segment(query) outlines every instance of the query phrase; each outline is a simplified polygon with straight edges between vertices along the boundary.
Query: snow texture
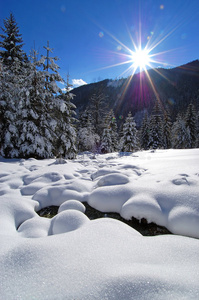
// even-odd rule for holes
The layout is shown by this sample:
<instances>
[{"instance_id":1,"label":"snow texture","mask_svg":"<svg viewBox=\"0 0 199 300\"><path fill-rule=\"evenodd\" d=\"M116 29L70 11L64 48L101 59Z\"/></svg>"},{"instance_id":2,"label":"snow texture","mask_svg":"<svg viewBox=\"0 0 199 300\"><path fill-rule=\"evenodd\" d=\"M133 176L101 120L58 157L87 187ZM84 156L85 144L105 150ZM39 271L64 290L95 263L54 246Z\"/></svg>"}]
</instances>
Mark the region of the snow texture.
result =
<instances>
[{"instance_id":1,"label":"snow texture","mask_svg":"<svg viewBox=\"0 0 199 300\"><path fill-rule=\"evenodd\" d=\"M86 208L85 207L82 203L76 200L69 200L65 202L59 207L58 213L59 213L66 210L74 209L83 213L85 213Z\"/></svg>"},{"instance_id":2,"label":"snow texture","mask_svg":"<svg viewBox=\"0 0 199 300\"><path fill-rule=\"evenodd\" d=\"M127 299L199 299L199 250L199 148L190 150L166 150L146 151L134 153L114 153L102 155L84 154L78 156L76 160L59 163L55 160L30 160L0 159L0 295L2 299L10 300L17 299ZM129 219L134 216L139 219L146 218L148 222L153 222L166 227L176 235L168 235L152 237L144 237L138 232L120 221L109 218L91 220L84 214L85 210L84 202L103 212L119 212L123 218ZM35 212L50 205L60 206L57 215L51 219L41 217Z\"/></svg>"}]
</instances>

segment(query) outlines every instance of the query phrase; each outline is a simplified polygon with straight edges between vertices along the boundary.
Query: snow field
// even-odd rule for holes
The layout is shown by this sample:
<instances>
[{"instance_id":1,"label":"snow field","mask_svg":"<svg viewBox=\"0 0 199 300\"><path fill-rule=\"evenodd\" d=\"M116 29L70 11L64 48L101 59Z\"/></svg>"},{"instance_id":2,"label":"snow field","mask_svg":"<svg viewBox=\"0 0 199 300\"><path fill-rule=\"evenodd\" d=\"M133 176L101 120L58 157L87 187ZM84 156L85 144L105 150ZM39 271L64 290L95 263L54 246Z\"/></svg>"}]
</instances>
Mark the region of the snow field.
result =
<instances>
[{"instance_id":1,"label":"snow field","mask_svg":"<svg viewBox=\"0 0 199 300\"><path fill-rule=\"evenodd\" d=\"M139 219L145 218L149 222L154 222L159 225L167 227L170 231L174 233L192 237L199 237L198 225L199 225L199 213L198 198L199 192L198 149L186 150L151 151L139 152L133 155L125 155L111 154L96 156L96 159L89 159L89 155L83 157L79 156L77 160L58 165L57 161L49 160L45 160L41 162L33 159L25 160L15 160L1 163L5 169L0 175L0 195L7 198L10 193L14 193L15 197L6 202L5 210L9 202L11 217L14 216L14 222L17 228L25 217L24 207L30 206L30 215L35 215L35 211L51 205L59 206L68 201L75 200L81 202L87 202L93 207L103 212L115 212L120 213L123 218L128 219L132 217ZM84 213L85 209L81 207L80 211ZM75 209L78 209L76 202ZM59 212L62 212L61 206ZM22 207L22 211L18 213ZM10 168L13 163L13 168Z\"/></svg>"},{"instance_id":2,"label":"snow field","mask_svg":"<svg viewBox=\"0 0 199 300\"><path fill-rule=\"evenodd\" d=\"M116 299L199 299L199 256L198 252L199 242L199 148L190 150L163 150L121 154L115 153L94 156L80 155L75 161L66 161L60 164L54 160L9 160L1 159L0 165L0 294L3 299ZM152 237L144 237L135 230L119 221L107 218L90 221L86 216L84 202L88 202L93 207L103 212L118 212L126 219L134 217L165 226L176 235L168 235ZM60 206L57 215L51 219L39 217L36 211L50 205Z\"/></svg>"}]
</instances>

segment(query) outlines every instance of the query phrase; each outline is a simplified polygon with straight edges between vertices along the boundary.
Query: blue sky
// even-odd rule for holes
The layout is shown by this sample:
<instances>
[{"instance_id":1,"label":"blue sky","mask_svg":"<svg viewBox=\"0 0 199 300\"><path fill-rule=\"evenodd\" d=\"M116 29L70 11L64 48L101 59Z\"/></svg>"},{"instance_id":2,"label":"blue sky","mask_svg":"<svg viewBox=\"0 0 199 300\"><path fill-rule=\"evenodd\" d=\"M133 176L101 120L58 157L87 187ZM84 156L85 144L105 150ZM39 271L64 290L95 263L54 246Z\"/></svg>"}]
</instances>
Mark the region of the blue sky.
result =
<instances>
[{"instance_id":1,"label":"blue sky","mask_svg":"<svg viewBox=\"0 0 199 300\"><path fill-rule=\"evenodd\" d=\"M134 44L138 46L141 42L143 48L147 45L148 49L153 48L150 53L153 57L156 63L150 63L154 67L172 67L184 64L199 58L199 0L97 0L33 0L2 0L0 12L0 26L3 26L3 19L9 16L10 12L14 14L25 44L24 49L28 54L34 44L40 55L45 53L44 47L49 39L50 46L54 49L53 55L59 57L60 73L64 78L69 71L71 81L77 85L81 80L89 83L109 78L114 79L128 76L132 70L125 72L131 65L131 63L124 63L130 60L128 55L130 54L128 49L134 50Z\"/></svg>"}]
</instances>

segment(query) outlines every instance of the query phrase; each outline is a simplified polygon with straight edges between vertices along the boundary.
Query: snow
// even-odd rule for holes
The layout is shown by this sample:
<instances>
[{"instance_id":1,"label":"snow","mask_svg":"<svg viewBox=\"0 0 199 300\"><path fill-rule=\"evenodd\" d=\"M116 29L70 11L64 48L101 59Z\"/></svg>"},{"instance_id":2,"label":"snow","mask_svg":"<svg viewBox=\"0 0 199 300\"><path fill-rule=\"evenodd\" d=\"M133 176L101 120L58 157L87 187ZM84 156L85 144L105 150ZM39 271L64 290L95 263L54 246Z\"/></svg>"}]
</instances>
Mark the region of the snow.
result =
<instances>
[{"instance_id":1,"label":"snow","mask_svg":"<svg viewBox=\"0 0 199 300\"><path fill-rule=\"evenodd\" d=\"M58 234L67 232L71 231L76 230L81 227L89 221L89 219L81 212L77 210L70 209L70 210L63 211L57 214L52 220L52 234Z\"/></svg>"},{"instance_id":2,"label":"snow","mask_svg":"<svg viewBox=\"0 0 199 300\"><path fill-rule=\"evenodd\" d=\"M83 213L85 213L86 208L85 207L82 203L76 200L69 200L65 202L59 207L58 213L62 212L63 211L73 209L79 211Z\"/></svg>"},{"instance_id":3,"label":"snow","mask_svg":"<svg viewBox=\"0 0 199 300\"><path fill-rule=\"evenodd\" d=\"M124 84L124 79L120 79L116 80L109 80L107 84L108 88L109 87L117 88Z\"/></svg>"},{"instance_id":4,"label":"snow","mask_svg":"<svg viewBox=\"0 0 199 300\"><path fill-rule=\"evenodd\" d=\"M114 153L101 155L85 153L78 156L74 161L42 160L30 159L26 160L0 159L0 294L2 299L10 300L19 299L133 299L199 299L199 256L198 252L199 244L199 149L175 150L171 149L130 153ZM165 226L174 234L151 237L145 237L129 226L117 220L105 218L90 221L85 214L85 202L103 212L117 212L127 219L134 217ZM50 205L59 205L58 214L51 219L41 217L35 212Z\"/></svg>"}]
</instances>

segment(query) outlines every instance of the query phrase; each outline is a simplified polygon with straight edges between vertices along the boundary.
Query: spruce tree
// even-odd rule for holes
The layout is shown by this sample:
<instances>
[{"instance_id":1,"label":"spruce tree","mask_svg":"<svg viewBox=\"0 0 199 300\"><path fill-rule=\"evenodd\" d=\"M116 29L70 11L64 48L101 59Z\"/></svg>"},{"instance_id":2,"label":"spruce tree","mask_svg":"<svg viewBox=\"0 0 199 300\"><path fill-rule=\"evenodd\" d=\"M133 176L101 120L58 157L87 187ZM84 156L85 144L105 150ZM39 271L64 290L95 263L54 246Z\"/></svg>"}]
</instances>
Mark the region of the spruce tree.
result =
<instances>
[{"instance_id":1,"label":"spruce tree","mask_svg":"<svg viewBox=\"0 0 199 300\"><path fill-rule=\"evenodd\" d=\"M171 148L171 130L172 124L170 116L168 112L166 110L164 113L163 130L163 140L164 148L167 149Z\"/></svg>"},{"instance_id":2,"label":"spruce tree","mask_svg":"<svg viewBox=\"0 0 199 300\"><path fill-rule=\"evenodd\" d=\"M139 138L140 136L140 144L141 148L145 150L149 149L150 135L150 127L148 115L146 112L142 123L142 125L140 131Z\"/></svg>"},{"instance_id":3,"label":"spruce tree","mask_svg":"<svg viewBox=\"0 0 199 300\"><path fill-rule=\"evenodd\" d=\"M114 152L119 150L118 143L118 139L117 124L116 119L112 108L107 114L105 118L103 134L102 135L102 140L101 149L105 148L104 149L103 152ZM106 150L105 144L108 144L107 148ZM106 139L106 143L105 141Z\"/></svg>"},{"instance_id":4,"label":"spruce tree","mask_svg":"<svg viewBox=\"0 0 199 300\"><path fill-rule=\"evenodd\" d=\"M187 109L185 116L185 124L190 133L190 148L191 148L195 147L196 139L196 113L194 105L191 103L190 103Z\"/></svg>"},{"instance_id":5,"label":"spruce tree","mask_svg":"<svg viewBox=\"0 0 199 300\"><path fill-rule=\"evenodd\" d=\"M52 57L51 58L50 53L53 53L53 49L49 47L49 41L47 41L47 46L42 47L46 50L46 55L42 55L40 61L39 59L38 64L42 69L45 75L46 81L45 88L46 86L46 97L52 97L53 99L53 95L57 93L61 93L61 89L58 86L56 82L63 82L63 78L60 75L58 71L60 69L56 62L57 61L60 59L56 56L57 57Z\"/></svg>"},{"instance_id":6,"label":"spruce tree","mask_svg":"<svg viewBox=\"0 0 199 300\"><path fill-rule=\"evenodd\" d=\"M153 149L162 148L164 147L163 132L163 119L162 110L160 105L158 101L157 101L153 109L152 114L150 118L150 136L149 147Z\"/></svg>"},{"instance_id":7,"label":"spruce tree","mask_svg":"<svg viewBox=\"0 0 199 300\"><path fill-rule=\"evenodd\" d=\"M181 149L190 148L190 144L191 138L189 128L186 127L185 121L182 115L178 114L176 120L173 124L172 129L172 147L174 148Z\"/></svg>"},{"instance_id":8,"label":"spruce tree","mask_svg":"<svg viewBox=\"0 0 199 300\"><path fill-rule=\"evenodd\" d=\"M92 123L92 120L90 111L87 109L85 110L79 114L79 120L78 124L79 124L78 128L83 128L88 126L88 124Z\"/></svg>"},{"instance_id":9,"label":"spruce tree","mask_svg":"<svg viewBox=\"0 0 199 300\"><path fill-rule=\"evenodd\" d=\"M22 91L19 83L21 80L12 70L8 70L7 66L3 65L2 67L1 78L0 106L1 114L1 155L10 158L18 156L18 146L19 134L20 112L22 101ZM15 64L15 60L12 66ZM18 78L19 82L17 80Z\"/></svg>"},{"instance_id":10,"label":"spruce tree","mask_svg":"<svg viewBox=\"0 0 199 300\"><path fill-rule=\"evenodd\" d=\"M4 83L3 66L1 62L0 63L0 148L1 150L2 140L2 136L3 120L4 116L3 109L3 103L5 103L5 98L4 100L5 94L3 90L4 88Z\"/></svg>"},{"instance_id":11,"label":"spruce tree","mask_svg":"<svg viewBox=\"0 0 199 300\"><path fill-rule=\"evenodd\" d=\"M198 148L199 148L199 110L196 114L196 138L195 147Z\"/></svg>"},{"instance_id":12,"label":"spruce tree","mask_svg":"<svg viewBox=\"0 0 199 300\"><path fill-rule=\"evenodd\" d=\"M98 94L93 94L90 100L90 105L89 110L91 114L95 131L95 133L101 136L103 131L106 112L107 107L106 102L107 97L102 93Z\"/></svg>"},{"instance_id":13,"label":"spruce tree","mask_svg":"<svg viewBox=\"0 0 199 300\"><path fill-rule=\"evenodd\" d=\"M15 80L14 74L5 70L3 65L1 74L0 93L0 100L1 122L1 155L8 158L18 157L18 146L19 132L19 128L18 124L20 119L18 117L19 109L18 111L19 106L19 102L20 92L18 86L11 82Z\"/></svg>"},{"instance_id":14,"label":"spruce tree","mask_svg":"<svg viewBox=\"0 0 199 300\"><path fill-rule=\"evenodd\" d=\"M94 127L92 122L92 118L90 112L87 110L80 114L78 125L78 132L77 136L78 140L78 148L80 152L86 151L90 151L94 152L96 151L96 147L99 142L100 138L95 132Z\"/></svg>"},{"instance_id":15,"label":"spruce tree","mask_svg":"<svg viewBox=\"0 0 199 300\"><path fill-rule=\"evenodd\" d=\"M10 17L4 21L5 28L1 28L4 33L0 35L2 39L0 43L0 47L4 49L0 51L1 61L1 89L0 94L1 126L1 154L6 157L17 157L19 154L19 141L21 121L21 110L23 106L23 98L25 90L26 72L29 66L29 62L26 58L26 56L22 50L22 39L17 25L13 15L10 13Z\"/></svg>"},{"instance_id":16,"label":"spruce tree","mask_svg":"<svg viewBox=\"0 0 199 300\"><path fill-rule=\"evenodd\" d=\"M45 90L45 76L43 72L38 70L37 52L33 49L30 55L31 61L30 68L26 75L25 88L23 99L23 106L21 112L21 121L19 143L19 153L20 157L26 157L45 158L53 156L52 145L48 141L48 139L45 135L46 122L43 116L43 112L46 111Z\"/></svg>"},{"instance_id":17,"label":"spruce tree","mask_svg":"<svg viewBox=\"0 0 199 300\"><path fill-rule=\"evenodd\" d=\"M22 49L23 45L22 35L19 32L19 28L17 24L13 14L11 13L10 12L10 16L4 20L3 19L4 27L0 27L4 34L0 34L0 36L2 39L2 41L0 41L0 48L4 48L0 52L0 56L3 64L6 65L10 65L15 61L13 60L17 59L21 62L25 60L26 56Z\"/></svg>"},{"instance_id":18,"label":"spruce tree","mask_svg":"<svg viewBox=\"0 0 199 300\"><path fill-rule=\"evenodd\" d=\"M59 59L56 57L50 57L50 53L52 53L54 49L49 48L49 42L47 42L47 47L43 46L46 51L46 55L42 55L40 59L37 63L38 68L41 70L45 80L44 87L42 94L42 98L43 104L42 109L42 113L40 116L41 136L45 137L48 141L47 145L46 154L48 157L52 157L53 155L57 154L57 139L60 139L59 134L57 135L56 129L58 125L59 118L59 114L57 110L56 97L58 93L62 93L61 89L57 85L57 81L62 82L63 80L58 71L60 67L54 62Z\"/></svg>"},{"instance_id":19,"label":"spruce tree","mask_svg":"<svg viewBox=\"0 0 199 300\"><path fill-rule=\"evenodd\" d=\"M56 122L57 124L55 129L56 133L56 142L54 146L54 152L57 157L62 157L70 159L76 158L77 150L76 144L77 136L75 125L75 115L76 115L75 111L76 107L71 101L72 100L74 95L68 91L68 87L66 88L66 92L64 95L63 93L57 98L55 102L55 106L57 114L56 115L57 117Z\"/></svg>"},{"instance_id":20,"label":"spruce tree","mask_svg":"<svg viewBox=\"0 0 199 300\"><path fill-rule=\"evenodd\" d=\"M139 145L137 133L136 124L133 117L132 116L131 112L129 112L128 116L127 116L123 125L122 134L121 141L120 139L121 151L124 152L131 152L135 151L139 149Z\"/></svg>"},{"instance_id":21,"label":"spruce tree","mask_svg":"<svg viewBox=\"0 0 199 300\"><path fill-rule=\"evenodd\" d=\"M109 128L104 128L101 140L101 144L100 149L101 153L110 153L114 151L113 146L112 148L113 142L112 144L111 129Z\"/></svg>"},{"instance_id":22,"label":"spruce tree","mask_svg":"<svg viewBox=\"0 0 199 300\"><path fill-rule=\"evenodd\" d=\"M118 151L119 150L118 139L118 130L117 123L115 115L113 111L113 110L112 108L109 114L109 120L110 118L109 125L109 126L111 130L112 147L113 151L112 152Z\"/></svg>"}]
</instances>

